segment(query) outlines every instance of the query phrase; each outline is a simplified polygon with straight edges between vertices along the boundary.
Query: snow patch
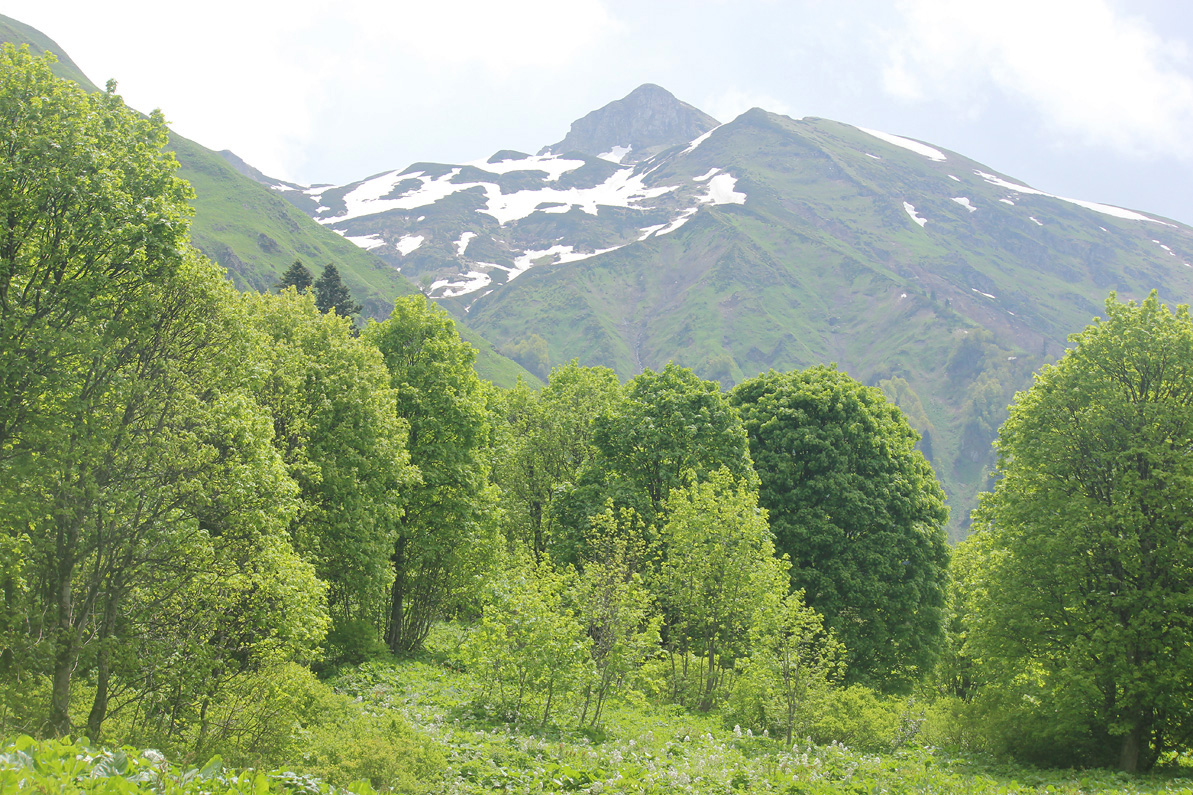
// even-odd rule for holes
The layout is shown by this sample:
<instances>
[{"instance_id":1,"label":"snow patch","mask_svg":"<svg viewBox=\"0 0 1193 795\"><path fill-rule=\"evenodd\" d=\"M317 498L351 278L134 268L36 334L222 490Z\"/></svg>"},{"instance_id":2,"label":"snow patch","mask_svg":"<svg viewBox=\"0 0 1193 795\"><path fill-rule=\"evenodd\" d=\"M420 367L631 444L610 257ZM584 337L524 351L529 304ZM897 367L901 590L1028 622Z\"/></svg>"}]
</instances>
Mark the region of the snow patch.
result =
<instances>
[{"instance_id":1,"label":"snow patch","mask_svg":"<svg viewBox=\"0 0 1193 795\"><path fill-rule=\"evenodd\" d=\"M473 161L463 164L475 167L485 172L502 175L518 171L542 171L548 174L547 181L556 181L563 174L585 165L584 161L563 159L555 155L548 155L540 156L536 155L520 159L507 159L493 163L482 160ZM615 146L615 151L621 148ZM623 154L629 151L627 147ZM604 155L600 157L607 159Z\"/></svg>"},{"instance_id":2,"label":"snow patch","mask_svg":"<svg viewBox=\"0 0 1193 795\"><path fill-rule=\"evenodd\" d=\"M621 164L624 158L632 150L632 146L615 146L608 152L598 155L599 158L615 163Z\"/></svg>"},{"instance_id":3,"label":"snow patch","mask_svg":"<svg viewBox=\"0 0 1193 795\"><path fill-rule=\"evenodd\" d=\"M981 291L976 288L971 288L972 291L990 299L995 299L995 296Z\"/></svg>"},{"instance_id":4,"label":"snow patch","mask_svg":"<svg viewBox=\"0 0 1193 795\"><path fill-rule=\"evenodd\" d=\"M977 208L973 206L970 200L966 197L954 197L951 199L966 208L970 213L975 212Z\"/></svg>"},{"instance_id":5,"label":"snow patch","mask_svg":"<svg viewBox=\"0 0 1193 795\"><path fill-rule=\"evenodd\" d=\"M700 182L708 180L722 170L722 169L714 167L707 172L701 176L692 178L694 182Z\"/></svg>"},{"instance_id":6,"label":"snow patch","mask_svg":"<svg viewBox=\"0 0 1193 795\"><path fill-rule=\"evenodd\" d=\"M744 204L747 198L746 194L735 191L736 179L728 174L720 174L709 179L708 194L697 199L700 203L710 203L715 205L732 204Z\"/></svg>"},{"instance_id":7,"label":"snow patch","mask_svg":"<svg viewBox=\"0 0 1193 795\"><path fill-rule=\"evenodd\" d=\"M1002 198L998 201L1009 205L1012 206L1016 205L1014 201L1008 198Z\"/></svg>"},{"instance_id":8,"label":"snow patch","mask_svg":"<svg viewBox=\"0 0 1193 795\"><path fill-rule=\"evenodd\" d=\"M953 180L958 182L962 181L959 178L954 175L950 174L949 173L948 177Z\"/></svg>"},{"instance_id":9,"label":"snow patch","mask_svg":"<svg viewBox=\"0 0 1193 795\"><path fill-rule=\"evenodd\" d=\"M405 235L395 244L395 248L404 256L408 255L418 248L423 244L425 237L420 235Z\"/></svg>"},{"instance_id":10,"label":"snow patch","mask_svg":"<svg viewBox=\"0 0 1193 795\"><path fill-rule=\"evenodd\" d=\"M687 154L693 151L709 138L719 127L724 125L720 125L699 136L691 142L687 148L683 150L680 154Z\"/></svg>"},{"instance_id":11,"label":"snow patch","mask_svg":"<svg viewBox=\"0 0 1193 795\"><path fill-rule=\"evenodd\" d=\"M1172 249L1158 240L1153 239L1152 242L1158 245L1172 256L1176 256Z\"/></svg>"},{"instance_id":12,"label":"snow patch","mask_svg":"<svg viewBox=\"0 0 1193 795\"><path fill-rule=\"evenodd\" d=\"M655 198L675 190L679 186L667 186L656 188L646 188L641 175L635 176L628 167L614 172L605 182L590 188L574 188L564 189L548 188L520 191L508 195L502 194L496 185L484 184L487 200L487 206L477 210L492 216L502 225L526 217L535 212L538 205L545 203L560 205L545 211L558 213L566 212L573 206L591 215L597 215L599 206L631 208L643 200Z\"/></svg>"},{"instance_id":13,"label":"snow patch","mask_svg":"<svg viewBox=\"0 0 1193 795\"><path fill-rule=\"evenodd\" d=\"M924 227L927 221L927 219L917 215L916 208L911 204L905 201L904 200L903 205L905 210L915 223L922 227Z\"/></svg>"},{"instance_id":14,"label":"snow patch","mask_svg":"<svg viewBox=\"0 0 1193 795\"><path fill-rule=\"evenodd\" d=\"M869 153L865 153L867 157L869 157L878 160L883 159L879 156Z\"/></svg>"},{"instance_id":15,"label":"snow patch","mask_svg":"<svg viewBox=\"0 0 1193 795\"><path fill-rule=\"evenodd\" d=\"M457 257L463 257L468 246L471 240L477 236L477 234L473 232L464 232L458 240L454 243Z\"/></svg>"},{"instance_id":16,"label":"snow patch","mask_svg":"<svg viewBox=\"0 0 1193 795\"><path fill-rule=\"evenodd\" d=\"M1025 186L1009 182L998 177L975 169L975 173L990 184L1009 189L1018 193L1045 196L1078 205L1097 212L1129 220L1147 221L1168 226L1175 226L1133 211L1118 207L1059 196Z\"/></svg>"},{"instance_id":17,"label":"snow patch","mask_svg":"<svg viewBox=\"0 0 1193 795\"><path fill-rule=\"evenodd\" d=\"M536 265L536 261L548 257L552 258L550 262L541 264L549 264L554 265L580 261L619 249L620 245L588 252L576 252L572 245L557 244L546 249L538 250L528 250L515 259L513 268L507 269L508 274L507 283Z\"/></svg>"},{"instance_id":18,"label":"snow patch","mask_svg":"<svg viewBox=\"0 0 1193 795\"><path fill-rule=\"evenodd\" d=\"M1029 216L1029 219L1037 224L1037 225L1042 227L1044 224L1037 219L1033 216Z\"/></svg>"},{"instance_id":19,"label":"snow patch","mask_svg":"<svg viewBox=\"0 0 1193 795\"><path fill-rule=\"evenodd\" d=\"M930 146L905 138L887 133L857 126L859 130L895 146L903 148L937 162L946 161L946 157L942 152Z\"/></svg>"},{"instance_id":20,"label":"snow patch","mask_svg":"<svg viewBox=\"0 0 1193 795\"><path fill-rule=\"evenodd\" d=\"M470 271L464 275L463 279L455 281L443 279L433 282L430 287L430 293L442 289L443 291L439 297L446 298L458 297L482 289L493 282L487 274L476 271Z\"/></svg>"},{"instance_id":21,"label":"snow patch","mask_svg":"<svg viewBox=\"0 0 1193 795\"><path fill-rule=\"evenodd\" d=\"M387 243L377 233L361 236L352 236L344 235L347 240L366 250L372 250L385 245Z\"/></svg>"},{"instance_id":22,"label":"snow patch","mask_svg":"<svg viewBox=\"0 0 1193 795\"><path fill-rule=\"evenodd\" d=\"M673 232L685 224L699 209L694 207L685 210L676 218L671 222L655 233L654 237L659 237Z\"/></svg>"}]
</instances>

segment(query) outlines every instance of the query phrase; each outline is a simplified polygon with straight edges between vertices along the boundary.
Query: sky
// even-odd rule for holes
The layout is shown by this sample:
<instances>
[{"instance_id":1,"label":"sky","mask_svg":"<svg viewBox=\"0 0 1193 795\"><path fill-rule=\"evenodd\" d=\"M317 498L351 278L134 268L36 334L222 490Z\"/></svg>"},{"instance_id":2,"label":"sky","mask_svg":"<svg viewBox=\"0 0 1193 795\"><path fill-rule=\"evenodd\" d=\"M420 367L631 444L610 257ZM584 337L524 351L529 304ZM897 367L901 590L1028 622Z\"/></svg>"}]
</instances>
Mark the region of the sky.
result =
<instances>
[{"instance_id":1,"label":"sky","mask_svg":"<svg viewBox=\"0 0 1193 795\"><path fill-rule=\"evenodd\" d=\"M212 149L229 149L270 176L306 184L342 184L421 161L457 163L483 158L503 148L532 153L565 137L571 122L646 83L655 83L724 122L754 106L795 117L822 117L919 139L972 158L997 171L1049 193L1133 208L1193 225L1193 4L1183 0L470 0L283 0L205 0L202 4L129 0L0 0L0 13L33 26L58 43L95 83L115 79L128 105L143 111L160 108L178 132Z\"/></svg>"}]
</instances>

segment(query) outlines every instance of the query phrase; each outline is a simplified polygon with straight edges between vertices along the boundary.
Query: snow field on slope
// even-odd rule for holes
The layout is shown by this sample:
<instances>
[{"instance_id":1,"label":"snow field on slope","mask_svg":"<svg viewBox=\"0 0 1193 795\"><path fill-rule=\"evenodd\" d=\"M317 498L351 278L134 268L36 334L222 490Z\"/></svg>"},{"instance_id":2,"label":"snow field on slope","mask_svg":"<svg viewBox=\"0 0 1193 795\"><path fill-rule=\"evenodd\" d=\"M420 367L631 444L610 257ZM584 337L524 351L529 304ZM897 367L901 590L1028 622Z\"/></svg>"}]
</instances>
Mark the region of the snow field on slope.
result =
<instances>
[{"instance_id":1,"label":"snow field on slope","mask_svg":"<svg viewBox=\"0 0 1193 795\"><path fill-rule=\"evenodd\" d=\"M942 152L930 146L905 138L876 130L860 127L856 127L861 131L895 146L909 150L937 162L946 161L946 157Z\"/></svg>"}]
</instances>

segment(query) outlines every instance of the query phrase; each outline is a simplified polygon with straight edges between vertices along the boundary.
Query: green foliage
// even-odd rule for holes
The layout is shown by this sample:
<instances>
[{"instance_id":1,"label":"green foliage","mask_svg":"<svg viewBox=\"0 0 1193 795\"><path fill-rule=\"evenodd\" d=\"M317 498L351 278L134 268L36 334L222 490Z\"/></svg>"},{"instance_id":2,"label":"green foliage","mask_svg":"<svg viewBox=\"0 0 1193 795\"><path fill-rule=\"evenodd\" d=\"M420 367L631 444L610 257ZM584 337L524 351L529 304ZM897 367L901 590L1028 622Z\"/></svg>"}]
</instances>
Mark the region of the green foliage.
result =
<instances>
[{"instance_id":1,"label":"green foliage","mask_svg":"<svg viewBox=\"0 0 1193 795\"><path fill-rule=\"evenodd\" d=\"M607 700L616 695L634 678L643 662L659 653L661 617L655 613L652 597L640 573L646 564L647 547L642 538L641 525L631 511L623 509L621 517L615 517L611 501L605 512L593 518L587 545L591 558L585 562L576 587L576 601L579 607L579 617L591 642L590 650L595 673L587 687L580 723L599 724Z\"/></svg>"},{"instance_id":2,"label":"green foliage","mask_svg":"<svg viewBox=\"0 0 1193 795\"><path fill-rule=\"evenodd\" d=\"M558 712L573 706L577 696L592 677L592 664L589 652L590 641L577 614L577 606L571 597L574 575L555 571L547 560L535 565L526 560L498 576L491 585L482 620L467 642L465 656L481 687L482 698L504 718L515 723L525 718L547 725L553 709Z\"/></svg>"},{"instance_id":3,"label":"green foliage","mask_svg":"<svg viewBox=\"0 0 1193 795\"><path fill-rule=\"evenodd\" d=\"M291 286L299 293L303 293L310 289L314 282L314 277L301 261L296 259L274 286L274 289L280 292Z\"/></svg>"},{"instance_id":4,"label":"green foliage","mask_svg":"<svg viewBox=\"0 0 1193 795\"><path fill-rule=\"evenodd\" d=\"M385 637L388 647L397 654L420 648L433 621L476 592L476 580L494 549L493 489L487 486L487 430L483 390L472 366L476 351L456 335L454 323L442 310L420 295L397 300L389 320L369 324L361 338L380 349L395 393L395 412L409 424L408 449L412 463L421 472L421 483L409 490L405 516L399 525L390 558L394 568Z\"/></svg>"},{"instance_id":5,"label":"green foliage","mask_svg":"<svg viewBox=\"0 0 1193 795\"><path fill-rule=\"evenodd\" d=\"M245 317L261 335L258 367L265 372L258 397L273 415L274 443L300 490L301 509L289 527L294 544L329 587L329 610L337 622L365 618L376 623L385 606L394 571L387 558L393 548L402 511L403 495L419 479L404 445L409 426L396 415L396 396L378 349L353 336L350 320L334 313L320 314L310 296L300 296L292 289L277 295L247 293L241 296Z\"/></svg>"},{"instance_id":6,"label":"green foliage","mask_svg":"<svg viewBox=\"0 0 1193 795\"><path fill-rule=\"evenodd\" d=\"M756 483L742 423L715 382L700 380L691 370L670 363L659 373L647 370L628 383L622 399L595 418L593 441L595 453L575 488L567 493L560 508L560 520L571 536L563 541L562 554L572 559L582 554L584 528L591 516L604 510L605 499L611 498L618 507L632 508L648 527L657 531L666 520L664 505L671 492L722 468L747 483Z\"/></svg>"},{"instance_id":7,"label":"green foliage","mask_svg":"<svg viewBox=\"0 0 1193 795\"><path fill-rule=\"evenodd\" d=\"M730 715L750 725L767 727L785 738L785 743L790 744L795 736L809 734L813 722L834 700L829 690L840 682L843 671L844 648L831 633L825 630L821 616L804 604L801 592L786 594L772 592L759 595L762 605L750 628L749 654L739 664L741 672L731 694Z\"/></svg>"},{"instance_id":8,"label":"green foliage","mask_svg":"<svg viewBox=\"0 0 1193 795\"><path fill-rule=\"evenodd\" d=\"M311 286L315 296L315 304L319 311L324 313L333 312L342 317L350 318L360 312L363 307L354 301L352 295L347 286L343 283L338 270L334 264L329 263L325 267L320 277Z\"/></svg>"},{"instance_id":9,"label":"green foliage","mask_svg":"<svg viewBox=\"0 0 1193 795\"><path fill-rule=\"evenodd\" d=\"M593 456L593 426L595 418L615 406L620 397L621 388L615 374L606 368L585 368L573 362L553 369L546 388L534 391L521 381L512 389L500 393L490 409L497 415L493 423L495 435L493 477L502 490L503 524L508 541L528 547L537 561L555 545L555 501L561 490L570 487Z\"/></svg>"},{"instance_id":10,"label":"green foliage","mask_svg":"<svg viewBox=\"0 0 1193 795\"><path fill-rule=\"evenodd\" d=\"M975 662L984 690L980 698L1006 717L1005 747L1024 757L1118 765L1126 770L1149 769L1166 749L1186 750L1193 723L1189 671L1193 666L1193 616L1187 595L1193 590L1193 554L1188 529L1193 500L1193 408L1193 322L1184 306L1171 313L1153 294L1140 305L1107 299L1106 316L1072 337L1073 348L1055 365L1042 369L1031 389L1019 395L999 436L999 480L974 517L980 531L968 542L974 563L965 582L968 654Z\"/></svg>"},{"instance_id":11,"label":"green foliage","mask_svg":"<svg viewBox=\"0 0 1193 795\"><path fill-rule=\"evenodd\" d=\"M757 620L760 605L787 592L786 560L777 559L765 513L758 509L756 492L746 483L736 479L727 469L712 472L706 481L673 491L666 504L668 520L662 531L661 544L665 552L655 588L666 615L666 648L672 660L672 699L706 711L723 699L736 661L748 654L747 635Z\"/></svg>"},{"instance_id":12,"label":"green foliage","mask_svg":"<svg viewBox=\"0 0 1193 795\"><path fill-rule=\"evenodd\" d=\"M949 554L943 529L948 514L942 491L923 455L914 448L918 436L900 411L875 388L866 387L832 367L816 366L802 372L764 374L740 384L731 395L749 434L750 450L761 478L758 502L768 510L779 553L791 556L791 589L804 591L807 603L821 613L847 649L847 681L902 692L933 667L942 643Z\"/></svg>"}]
</instances>

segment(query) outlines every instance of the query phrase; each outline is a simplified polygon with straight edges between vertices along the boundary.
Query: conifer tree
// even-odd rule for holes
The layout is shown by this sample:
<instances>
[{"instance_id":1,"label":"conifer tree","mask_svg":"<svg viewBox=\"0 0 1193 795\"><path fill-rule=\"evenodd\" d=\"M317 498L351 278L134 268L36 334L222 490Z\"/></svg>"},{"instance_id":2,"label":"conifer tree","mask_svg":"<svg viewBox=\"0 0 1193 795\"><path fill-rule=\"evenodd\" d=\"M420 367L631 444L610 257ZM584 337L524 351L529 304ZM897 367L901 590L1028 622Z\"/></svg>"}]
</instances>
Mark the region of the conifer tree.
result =
<instances>
[{"instance_id":1,"label":"conifer tree","mask_svg":"<svg viewBox=\"0 0 1193 795\"><path fill-rule=\"evenodd\" d=\"M275 289L280 292L289 287L295 287L297 292L301 294L312 288L315 279L309 269L304 266L301 260L296 259L292 266L287 270L275 285Z\"/></svg>"},{"instance_id":2,"label":"conifer tree","mask_svg":"<svg viewBox=\"0 0 1193 795\"><path fill-rule=\"evenodd\" d=\"M335 265L328 263L319 279L314 282L313 287L315 294L316 305L320 312L327 312L333 310L340 316L350 317L360 312L363 307L354 301L349 290L342 280Z\"/></svg>"}]
</instances>

